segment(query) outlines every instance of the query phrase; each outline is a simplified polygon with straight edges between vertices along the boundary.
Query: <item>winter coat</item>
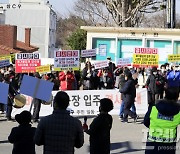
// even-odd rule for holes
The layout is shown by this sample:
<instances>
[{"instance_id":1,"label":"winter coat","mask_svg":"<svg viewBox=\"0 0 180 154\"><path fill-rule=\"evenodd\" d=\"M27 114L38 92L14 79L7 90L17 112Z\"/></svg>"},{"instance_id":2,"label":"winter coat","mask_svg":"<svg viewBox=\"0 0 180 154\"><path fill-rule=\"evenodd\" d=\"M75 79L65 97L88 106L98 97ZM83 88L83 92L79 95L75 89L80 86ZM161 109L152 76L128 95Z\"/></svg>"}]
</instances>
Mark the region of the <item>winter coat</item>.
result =
<instances>
[{"instance_id":1,"label":"winter coat","mask_svg":"<svg viewBox=\"0 0 180 154\"><path fill-rule=\"evenodd\" d=\"M98 88L100 83L100 78L96 75L99 73L95 70L93 71L92 72L92 78L91 79L92 89L94 89L94 90Z\"/></svg>"},{"instance_id":2,"label":"winter coat","mask_svg":"<svg viewBox=\"0 0 180 154\"><path fill-rule=\"evenodd\" d=\"M180 111L180 104L172 101L169 101L165 99L157 101L156 106L157 109L159 113L161 113L163 115L168 116L172 116L177 115ZM153 142L148 142L147 141L146 146L153 146L154 148L155 149L151 150L146 149L145 154L175 154L175 151L169 150L164 151L159 150L158 151L159 147L164 147L164 146L168 147L172 147L176 146L176 143L169 143ZM149 106L149 108L144 118L144 125L149 128L150 124L150 116L152 108L152 106Z\"/></svg>"},{"instance_id":3,"label":"winter coat","mask_svg":"<svg viewBox=\"0 0 180 154\"><path fill-rule=\"evenodd\" d=\"M125 77L122 73L119 77L119 84L118 85L120 91L124 86L126 82ZM121 99L124 100L124 95L125 94L121 93Z\"/></svg>"},{"instance_id":4,"label":"winter coat","mask_svg":"<svg viewBox=\"0 0 180 154\"><path fill-rule=\"evenodd\" d=\"M67 73L66 75L63 71L59 73L60 86L60 90L72 90L72 83L73 83L75 79L73 78L75 78L73 74L71 72L67 72Z\"/></svg>"},{"instance_id":5,"label":"winter coat","mask_svg":"<svg viewBox=\"0 0 180 154\"><path fill-rule=\"evenodd\" d=\"M180 71L175 71L177 72L171 71L169 73L168 71L167 78L167 83L169 88L170 88L173 87L171 88L175 87L179 88L180 86Z\"/></svg>"},{"instance_id":6,"label":"winter coat","mask_svg":"<svg viewBox=\"0 0 180 154\"><path fill-rule=\"evenodd\" d=\"M127 103L134 103L136 95L136 91L135 84L133 79L129 79L129 81L128 79L121 90L120 88L120 92L124 94L123 99L124 102Z\"/></svg>"},{"instance_id":7,"label":"winter coat","mask_svg":"<svg viewBox=\"0 0 180 154\"><path fill-rule=\"evenodd\" d=\"M85 67L82 71L83 86L83 89L86 90L92 89L92 73L91 69L90 71L87 69Z\"/></svg>"},{"instance_id":8,"label":"winter coat","mask_svg":"<svg viewBox=\"0 0 180 154\"><path fill-rule=\"evenodd\" d=\"M23 124L16 127L12 128L11 132L8 138L9 142L13 144L13 149L12 154L35 154L35 149L34 136L36 128L30 126L32 125L28 124Z\"/></svg>"},{"instance_id":9,"label":"winter coat","mask_svg":"<svg viewBox=\"0 0 180 154\"><path fill-rule=\"evenodd\" d=\"M77 119L69 115L69 112L65 110L55 110L52 114L41 119L37 127L37 129L35 135L35 143L38 145L44 145L44 154L74 154L74 147L79 148L83 146L84 140L84 135L81 122Z\"/></svg>"},{"instance_id":10,"label":"winter coat","mask_svg":"<svg viewBox=\"0 0 180 154\"><path fill-rule=\"evenodd\" d=\"M98 117L96 117L90 125L90 129L86 133L90 135L90 154L110 154L110 131L112 127L112 122L113 120L111 115L107 114L99 114Z\"/></svg>"},{"instance_id":11,"label":"winter coat","mask_svg":"<svg viewBox=\"0 0 180 154\"><path fill-rule=\"evenodd\" d=\"M160 75L159 74L155 75L154 74L150 74L146 82L146 86L148 86L148 91L153 94L159 94L163 91L165 83L165 79Z\"/></svg>"}]
</instances>

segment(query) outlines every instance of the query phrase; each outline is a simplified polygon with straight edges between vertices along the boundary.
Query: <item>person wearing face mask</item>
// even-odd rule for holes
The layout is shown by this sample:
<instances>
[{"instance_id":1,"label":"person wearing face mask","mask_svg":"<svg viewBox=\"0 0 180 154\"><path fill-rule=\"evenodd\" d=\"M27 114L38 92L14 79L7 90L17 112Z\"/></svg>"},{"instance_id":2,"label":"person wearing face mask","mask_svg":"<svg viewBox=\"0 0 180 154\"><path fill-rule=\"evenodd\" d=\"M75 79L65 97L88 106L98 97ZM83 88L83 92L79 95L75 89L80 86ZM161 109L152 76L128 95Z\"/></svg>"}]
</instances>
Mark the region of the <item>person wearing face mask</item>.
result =
<instances>
[{"instance_id":1,"label":"person wearing face mask","mask_svg":"<svg viewBox=\"0 0 180 154\"><path fill-rule=\"evenodd\" d=\"M85 65L85 67L82 71L83 86L83 90L92 90L92 80L91 82L92 76L92 69L91 64L88 60Z\"/></svg>"},{"instance_id":2,"label":"person wearing face mask","mask_svg":"<svg viewBox=\"0 0 180 154\"><path fill-rule=\"evenodd\" d=\"M115 64L111 61L111 57L107 57L107 62L108 60L109 68L108 66L109 73L113 80L113 86L115 82L114 77L114 73L113 73L116 68Z\"/></svg>"},{"instance_id":3,"label":"person wearing face mask","mask_svg":"<svg viewBox=\"0 0 180 154\"><path fill-rule=\"evenodd\" d=\"M172 88L177 90L175 91L178 91L179 93L180 89L179 91L180 85L180 74L179 65L176 63L175 62L172 66L172 70L167 73L167 88Z\"/></svg>"},{"instance_id":4,"label":"person wearing face mask","mask_svg":"<svg viewBox=\"0 0 180 154\"><path fill-rule=\"evenodd\" d=\"M90 74L92 74L91 81L92 86L92 90L97 90L100 85L99 86L100 82L100 78L98 76L98 70L95 69L93 65L92 69L92 73Z\"/></svg>"},{"instance_id":5,"label":"person wearing face mask","mask_svg":"<svg viewBox=\"0 0 180 154\"><path fill-rule=\"evenodd\" d=\"M103 89L113 89L114 85L114 83L112 75L109 69L110 68L105 68L103 72L103 77L102 75L103 81Z\"/></svg>"},{"instance_id":6,"label":"person wearing face mask","mask_svg":"<svg viewBox=\"0 0 180 154\"><path fill-rule=\"evenodd\" d=\"M167 72L170 71L169 63L165 63L165 67Z\"/></svg>"},{"instance_id":7,"label":"person wearing face mask","mask_svg":"<svg viewBox=\"0 0 180 154\"><path fill-rule=\"evenodd\" d=\"M134 122L136 122L138 115L137 117L136 113L132 112L130 109L134 103L135 101L136 94L136 90L134 81L132 77L132 73L130 71L126 70L127 71L124 71L126 83L124 85L122 89L120 89L120 93L123 93L124 95L123 102L124 100L124 115L122 123L123 122L128 122L128 116L132 117L134 120Z\"/></svg>"},{"instance_id":8,"label":"person wearing face mask","mask_svg":"<svg viewBox=\"0 0 180 154\"><path fill-rule=\"evenodd\" d=\"M148 78L146 82L145 86L148 90L148 103L150 106L155 105L155 100L157 100L160 96L160 95L162 92L161 87L163 87L164 81L160 75L159 75L156 67L153 67L151 71L151 73Z\"/></svg>"}]
</instances>

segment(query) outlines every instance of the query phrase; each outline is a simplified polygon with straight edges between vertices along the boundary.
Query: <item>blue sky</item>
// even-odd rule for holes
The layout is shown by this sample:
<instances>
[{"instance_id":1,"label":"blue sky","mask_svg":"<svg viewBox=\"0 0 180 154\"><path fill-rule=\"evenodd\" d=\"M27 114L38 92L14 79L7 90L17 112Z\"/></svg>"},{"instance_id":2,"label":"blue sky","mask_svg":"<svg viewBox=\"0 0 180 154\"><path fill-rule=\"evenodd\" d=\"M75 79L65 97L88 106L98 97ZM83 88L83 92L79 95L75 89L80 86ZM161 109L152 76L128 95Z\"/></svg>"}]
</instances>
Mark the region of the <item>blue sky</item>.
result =
<instances>
[{"instance_id":1,"label":"blue sky","mask_svg":"<svg viewBox=\"0 0 180 154\"><path fill-rule=\"evenodd\" d=\"M72 10L74 2L78 0L49 0L55 10L56 11L60 12L58 13L64 16L67 16L69 12L69 10ZM180 13L180 0L176 0L176 5L177 3L176 7L176 11L179 15ZM9 0L0 0L0 3L6 2Z\"/></svg>"}]
</instances>

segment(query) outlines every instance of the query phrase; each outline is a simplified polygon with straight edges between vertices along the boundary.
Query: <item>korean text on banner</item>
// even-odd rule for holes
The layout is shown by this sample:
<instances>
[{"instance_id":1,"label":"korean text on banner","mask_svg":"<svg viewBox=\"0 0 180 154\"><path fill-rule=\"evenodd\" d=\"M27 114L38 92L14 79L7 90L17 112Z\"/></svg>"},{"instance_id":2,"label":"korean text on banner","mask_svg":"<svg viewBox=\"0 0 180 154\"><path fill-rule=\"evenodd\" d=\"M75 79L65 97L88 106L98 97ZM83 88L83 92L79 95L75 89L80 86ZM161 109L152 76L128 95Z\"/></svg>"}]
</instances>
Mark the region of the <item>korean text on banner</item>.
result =
<instances>
[{"instance_id":1,"label":"korean text on banner","mask_svg":"<svg viewBox=\"0 0 180 154\"><path fill-rule=\"evenodd\" d=\"M51 94L53 87L54 84L51 82L40 79L33 77L25 75L24 74L23 78L20 88L20 93L30 96L34 98L37 98L45 101L49 101L51 96Z\"/></svg>"},{"instance_id":2,"label":"korean text on banner","mask_svg":"<svg viewBox=\"0 0 180 154\"><path fill-rule=\"evenodd\" d=\"M173 55L168 55L168 62L180 62L180 54L171 54Z\"/></svg>"},{"instance_id":3,"label":"korean text on banner","mask_svg":"<svg viewBox=\"0 0 180 154\"><path fill-rule=\"evenodd\" d=\"M12 63L12 57L9 55L3 55L5 56L0 56L0 61L3 60L9 60L10 63Z\"/></svg>"},{"instance_id":4,"label":"korean text on banner","mask_svg":"<svg viewBox=\"0 0 180 154\"><path fill-rule=\"evenodd\" d=\"M16 65L15 70L15 72L18 73L32 73L36 72L36 67L41 65L40 54L38 53L18 53L17 55L16 53L15 67Z\"/></svg>"},{"instance_id":5,"label":"korean text on banner","mask_svg":"<svg viewBox=\"0 0 180 154\"><path fill-rule=\"evenodd\" d=\"M70 69L71 70L79 70L79 66L80 62L79 59L80 59L79 50L62 50L60 51L55 51L54 54L55 52L54 57L54 70L57 71Z\"/></svg>"},{"instance_id":6,"label":"korean text on banner","mask_svg":"<svg viewBox=\"0 0 180 154\"><path fill-rule=\"evenodd\" d=\"M135 50L133 56L133 66L136 67L158 67L159 61L158 49L154 48L135 48Z\"/></svg>"},{"instance_id":7,"label":"korean text on banner","mask_svg":"<svg viewBox=\"0 0 180 154\"><path fill-rule=\"evenodd\" d=\"M0 68L3 67L11 65L10 64L10 63L9 59L5 60L0 60Z\"/></svg>"},{"instance_id":8,"label":"korean text on banner","mask_svg":"<svg viewBox=\"0 0 180 154\"><path fill-rule=\"evenodd\" d=\"M94 65L95 69L99 69L104 68L109 66L108 61L98 61L100 62L95 62Z\"/></svg>"},{"instance_id":9,"label":"korean text on banner","mask_svg":"<svg viewBox=\"0 0 180 154\"><path fill-rule=\"evenodd\" d=\"M7 104L8 98L9 84L4 83L0 82L0 103L5 104Z\"/></svg>"},{"instance_id":10,"label":"korean text on banner","mask_svg":"<svg viewBox=\"0 0 180 154\"><path fill-rule=\"evenodd\" d=\"M110 112L110 114L115 115L119 115L119 110L121 103L121 95L118 91L114 90L73 90L71 91L66 91L68 94L70 98L70 104L68 108L74 111L74 114L72 115L95 115L99 114L99 111L100 99L104 98L108 98L112 100L114 105L114 109ZM144 114L146 113L148 109L147 96L147 89L145 88L138 88L136 92L136 98L135 102L136 110L137 114ZM53 106L40 104L42 105L41 106L40 116L45 116L51 114L52 114L53 108ZM32 99L26 99L30 101L26 103L25 107L23 107L24 110L28 110L31 103ZM18 109L13 109L13 114L16 114L20 112L22 110ZM53 91L52 93L53 97L55 96L58 91Z\"/></svg>"},{"instance_id":11,"label":"korean text on banner","mask_svg":"<svg viewBox=\"0 0 180 154\"><path fill-rule=\"evenodd\" d=\"M51 72L50 65L46 65L48 66L40 66L36 67L36 72L38 72L42 74L42 73L46 73Z\"/></svg>"},{"instance_id":12,"label":"korean text on banner","mask_svg":"<svg viewBox=\"0 0 180 154\"><path fill-rule=\"evenodd\" d=\"M96 56L96 49L93 49L89 50L81 50L81 57L91 57Z\"/></svg>"},{"instance_id":13,"label":"korean text on banner","mask_svg":"<svg viewBox=\"0 0 180 154\"><path fill-rule=\"evenodd\" d=\"M125 66L131 66L131 58L120 58L118 59L117 60L117 65L118 67Z\"/></svg>"}]
</instances>

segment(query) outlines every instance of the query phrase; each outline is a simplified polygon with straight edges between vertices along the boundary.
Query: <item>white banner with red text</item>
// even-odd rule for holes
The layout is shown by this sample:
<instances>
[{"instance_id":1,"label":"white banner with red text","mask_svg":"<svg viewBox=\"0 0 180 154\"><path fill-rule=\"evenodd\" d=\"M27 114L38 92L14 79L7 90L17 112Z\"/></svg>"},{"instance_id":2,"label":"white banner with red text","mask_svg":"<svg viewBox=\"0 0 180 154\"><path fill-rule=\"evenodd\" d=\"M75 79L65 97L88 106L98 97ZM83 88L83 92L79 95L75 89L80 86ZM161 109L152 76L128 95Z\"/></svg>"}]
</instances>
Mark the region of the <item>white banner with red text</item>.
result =
<instances>
[{"instance_id":1,"label":"white banner with red text","mask_svg":"<svg viewBox=\"0 0 180 154\"><path fill-rule=\"evenodd\" d=\"M120 106L122 101L121 99L121 95L119 92L119 91L112 89L114 90L78 90L66 91L70 97L70 104L68 108L74 111L73 115L97 115L99 112L99 103L100 99L104 98L108 98L112 100L114 104L114 108L110 113L110 114L115 115L119 115ZM136 103L135 101L136 110L137 114L144 114L146 113L148 109L147 94L147 89L145 88L139 88L137 89L136 98ZM19 109L14 108L12 112L12 116L14 116L24 110L29 110L31 105L32 99L32 97L26 96L27 100L27 102L25 106L23 108ZM51 114L53 110L53 108L52 104L50 105L45 105L41 104L40 116L45 116ZM58 91L52 91L53 98L55 96Z\"/></svg>"}]
</instances>

